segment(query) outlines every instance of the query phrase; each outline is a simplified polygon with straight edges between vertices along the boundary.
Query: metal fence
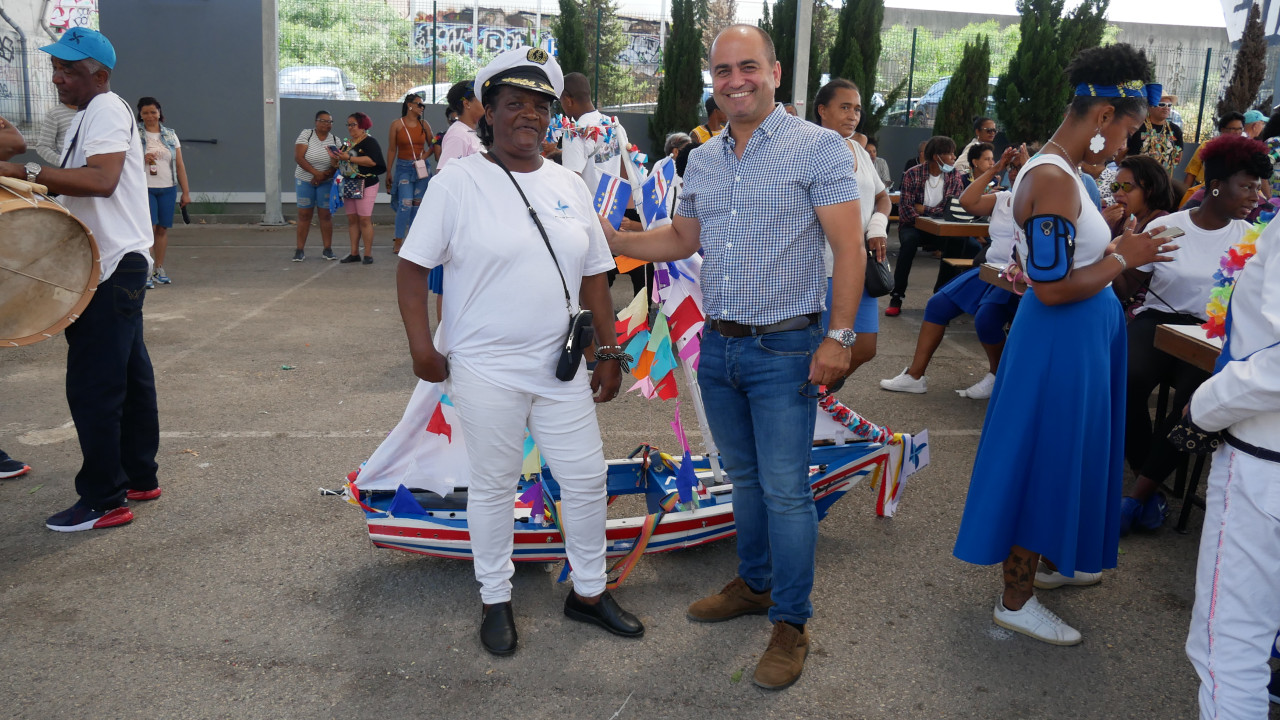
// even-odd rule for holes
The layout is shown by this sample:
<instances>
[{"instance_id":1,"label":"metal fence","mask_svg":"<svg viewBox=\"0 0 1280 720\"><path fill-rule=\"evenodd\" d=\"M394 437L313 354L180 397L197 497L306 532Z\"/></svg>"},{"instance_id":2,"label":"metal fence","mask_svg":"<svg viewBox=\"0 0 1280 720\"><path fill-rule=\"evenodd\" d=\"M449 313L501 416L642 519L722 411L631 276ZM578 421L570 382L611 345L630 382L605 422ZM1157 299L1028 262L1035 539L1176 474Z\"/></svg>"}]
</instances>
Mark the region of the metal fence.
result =
<instances>
[{"instance_id":1,"label":"metal fence","mask_svg":"<svg viewBox=\"0 0 1280 720\"><path fill-rule=\"evenodd\" d=\"M497 53L514 48L539 44L554 53L557 48L552 26L557 17L535 5L504 5L499 8L439 1L409 17L401 16L381 0L335 2L331 0L280 0L280 64L283 73L290 66L337 67L345 77L338 84L308 88L302 83L282 83L282 96L355 99L338 93L346 91L367 100L399 101L411 90L422 93L429 102L443 102L449 84L470 78ZM622 37L612 37L615 46L621 40L621 52L602 60L610 80L599 99L602 105L614 106L653 103L656 99L664 34L658 17L627 14L603 18L605 27L616 21ZM332 16L315 12L317 4L346 7L365 5L365 11L356 13L350 26L334 25ZM594 32L586 39L590 55L598 43L607 48L611 39ZM366 36L377 37L372 46L358 47ZM601 25L592 17L588 23L589 31ZM559 6L547 1L549 9Z\"/></svg>"}]
</instances>

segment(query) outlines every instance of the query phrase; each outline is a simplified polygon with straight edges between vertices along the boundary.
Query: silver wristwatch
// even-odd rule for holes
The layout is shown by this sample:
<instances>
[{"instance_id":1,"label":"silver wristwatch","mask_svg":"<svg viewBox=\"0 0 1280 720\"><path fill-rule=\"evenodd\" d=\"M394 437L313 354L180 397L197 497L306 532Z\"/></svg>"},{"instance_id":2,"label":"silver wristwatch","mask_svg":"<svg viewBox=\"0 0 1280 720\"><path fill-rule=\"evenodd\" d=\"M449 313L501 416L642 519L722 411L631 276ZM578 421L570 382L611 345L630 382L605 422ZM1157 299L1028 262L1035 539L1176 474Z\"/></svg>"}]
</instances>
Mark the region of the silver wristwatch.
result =
<instances>
[{"instance_id":1,"label":"silver wristwatch","mask_svg":"<svg viewBox=\"0 0 1280 720\"><path fill-rule=\"evenodd\" d=\"M32 183L36 182L36 179L42 170L42 166L38 163L34 162L29 162L24 165L27 175L27 181Z\"/></svg>"},{"instance_id":2,"label":"silver wristwatch","mask_svg":"<svg viewBox=\"0 0 1280 720\"><path fill-rule=\"evenodd\" d=\"M844 348L848 348L852 346L856 339L856 333L851 329L832 329L827 332L825 337L831 339L835 340L841 344Z\"/></svg>"}]
</instances>

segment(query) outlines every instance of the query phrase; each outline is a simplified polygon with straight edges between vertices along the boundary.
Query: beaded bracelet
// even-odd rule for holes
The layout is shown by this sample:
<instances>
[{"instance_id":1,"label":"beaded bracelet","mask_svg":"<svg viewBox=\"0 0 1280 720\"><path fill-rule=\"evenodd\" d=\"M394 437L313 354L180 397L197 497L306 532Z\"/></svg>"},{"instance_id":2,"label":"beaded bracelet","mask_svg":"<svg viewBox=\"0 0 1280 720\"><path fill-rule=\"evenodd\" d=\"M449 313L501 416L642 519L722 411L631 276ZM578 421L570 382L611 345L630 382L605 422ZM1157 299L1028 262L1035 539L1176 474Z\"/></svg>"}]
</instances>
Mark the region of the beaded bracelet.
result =
<instances>
[{"instance_id":1,"label":"beaded bracelet","mask_svg":"<svg viewBox=\"0 0 1280 720\"><path fill-rule=\"evenodd\" d=\"M595 355L596 361L616 360L619 361L622 373L626 374L630 372L630 365L634 359L632 356L624 352L610 352L608 353L596 351Z\"/></svg>"}]
</instances>

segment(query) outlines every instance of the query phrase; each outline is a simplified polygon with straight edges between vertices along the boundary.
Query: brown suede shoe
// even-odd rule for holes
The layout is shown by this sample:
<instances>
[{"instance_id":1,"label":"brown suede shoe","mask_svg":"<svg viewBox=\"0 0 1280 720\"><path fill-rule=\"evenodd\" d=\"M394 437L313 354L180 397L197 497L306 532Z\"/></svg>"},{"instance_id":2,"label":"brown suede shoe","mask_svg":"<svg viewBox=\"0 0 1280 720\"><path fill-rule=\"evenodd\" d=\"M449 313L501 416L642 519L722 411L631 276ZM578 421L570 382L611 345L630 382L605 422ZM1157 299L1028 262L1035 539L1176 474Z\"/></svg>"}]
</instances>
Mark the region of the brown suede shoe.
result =
<instances>
[{"instance_id":1,"label":"brown suede shoe","mask_svg":"<svg viewBox=\"0 0 1280 720\"><path fill-rule=\"evenodd\" d=\"M755 593L740 577L736 577L718 593L693 603L688 609L686 614L688 619L697 622L719 622L750 614L756 615L765 613L774 605L770 592Z\"/></svg>"},{"instance_id":2,"label":"brown suede shoe","mask_svg":"<svg viewBox=\"0 0 1280 720\"><path fill-rule=\"evenodd\" d=\"M788 687L798 680L802 672L809 648L809 636L806 629L802 632L785 622L779 620L775 624L768 648L762 656L754 673L753 682L756 686L770 690L780 690Z\"/></svg>"}]
</instances>

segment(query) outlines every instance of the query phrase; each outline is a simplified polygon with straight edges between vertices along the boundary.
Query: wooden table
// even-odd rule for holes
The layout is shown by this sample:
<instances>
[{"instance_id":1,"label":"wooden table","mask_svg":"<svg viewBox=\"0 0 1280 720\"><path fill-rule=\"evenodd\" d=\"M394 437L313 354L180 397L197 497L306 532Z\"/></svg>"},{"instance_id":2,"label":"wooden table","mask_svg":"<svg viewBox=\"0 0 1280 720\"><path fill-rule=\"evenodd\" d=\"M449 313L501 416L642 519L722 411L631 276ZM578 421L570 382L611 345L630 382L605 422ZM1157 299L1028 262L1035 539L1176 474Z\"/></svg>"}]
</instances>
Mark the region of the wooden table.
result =
<instances>
[{"instance_id":1,"label":"wooden table","mask_svg":"<svg viewBox=\"0 0 1280 720\"><path fill-rule=\"evenodd\" d=\"M977 222L969 223L956 222L926 217L918 217L915 222L915 226L922 231L940 237L947 238L970 237L985 237L989 235L989 223L981 223Z\"/></svg>"},{"instance_id":2,"label":"wooden table","mask_svg":"<svg viewBox=\"0 0 1280 720\"><path fill-rule=\"evenodd\" d=\"M1024 293L1028 287L1025 282L1018 282L1016 286L1002 274L1005 269L1005 266L989 263L983 263L980 268L980 279L992 285L1020 295Z\"/></svg>"},{"instance_id":3,"label":"wooden table","mask_svg":"<svg viewBox=\"0 0 1280 720\"><path fill-rule=\"evenodd\" d=\"M1158 325L1155 330L1154 347L1208 373L1212 373L1222 347L1222 339L1209 339L1204 329L1197 325ZM1182 505L1176 530L1185 534L1192 505L1204 506L1196 493L1208 455L1196 455L1194 465L1189 474L1186 459L1179 461L1173 494L1182 497ZM1181 414L1182 408L1167 408L1170 388L1163 383L1160 387L1157 403L1157 419L1164 417L1166 411Z\"/></svg>"},{"instance_id":4,"label":"wooden table","mask_svg":"<svg viewBox=\"0 0 1280 720\"><path fill-rule=\"evenodd\" d=\"M1202 327L1194 325L1160 325L1156 327L1154 343L1155 348L1161 350L1206 372L1212 373L1222 348L1222 340L1218 338L1209 339Z\"/></svg>"},{"instance_id":5,"label":"wooden table","mask_svg":"<svg viewBox=\"0 0 1280 720\"><path fill-rule=\"evenodd\" d=\"M895 221L899 219L899 213L898 208L901 197L901 192L889 192L887 195L891 203L890 221Z\"/></svg>"}]
</instances>

